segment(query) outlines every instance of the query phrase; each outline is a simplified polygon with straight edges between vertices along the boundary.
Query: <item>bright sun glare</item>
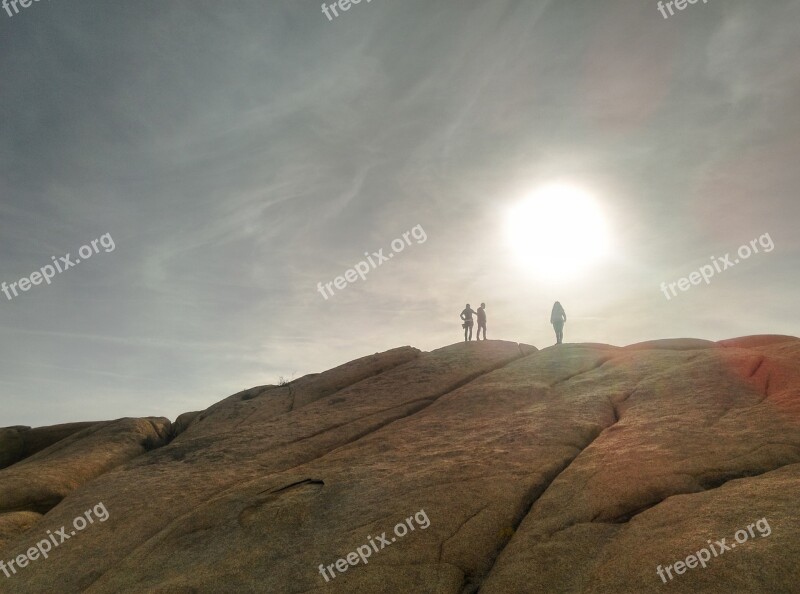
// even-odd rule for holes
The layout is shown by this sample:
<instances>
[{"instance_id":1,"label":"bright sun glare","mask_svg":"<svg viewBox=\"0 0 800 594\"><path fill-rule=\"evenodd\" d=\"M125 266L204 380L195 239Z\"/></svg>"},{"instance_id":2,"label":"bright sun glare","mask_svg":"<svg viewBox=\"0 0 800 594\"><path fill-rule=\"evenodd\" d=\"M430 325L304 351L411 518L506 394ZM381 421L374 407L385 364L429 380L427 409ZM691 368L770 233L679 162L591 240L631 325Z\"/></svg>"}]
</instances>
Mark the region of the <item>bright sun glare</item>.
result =
<instances>
[{"instance_id":1,"label":"bright sun glare","mask_svg":"<svg viewBox=\"0 0 800 594\"><path fill-rule=\"evenodd\" d=\"M608 255L609 247L609 235L604 217L595 200L583 190L574 187L558 184L543 187L511 208L508 214L507 236L512 250L520 263L543 280L561 280L575 277Z\"/></svg>"}]
</instances>

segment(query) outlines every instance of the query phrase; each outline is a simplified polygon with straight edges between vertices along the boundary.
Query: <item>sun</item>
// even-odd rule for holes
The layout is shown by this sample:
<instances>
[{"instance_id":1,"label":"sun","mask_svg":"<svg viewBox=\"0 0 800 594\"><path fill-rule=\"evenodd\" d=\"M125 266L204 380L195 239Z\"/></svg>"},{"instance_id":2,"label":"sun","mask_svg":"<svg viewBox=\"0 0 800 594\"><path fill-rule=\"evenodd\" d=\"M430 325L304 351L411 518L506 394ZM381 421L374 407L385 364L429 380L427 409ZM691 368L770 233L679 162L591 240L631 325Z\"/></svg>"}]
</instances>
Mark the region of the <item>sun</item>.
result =
<instances>
[{"instance_id":1,"label":"sun","mask_svg":"<svg viewBox=\"0 0 800 594\"><path fill-rule=\"evenodd\" d=\"M562 184L554 184L542 187L514 206L508 211L507 234L509 246L517 260L540 279L557 281L576 277L607 256L610 248L609 234L605 218L596 200L587 192L579 188Z\"/></svg>"}]
</instances>

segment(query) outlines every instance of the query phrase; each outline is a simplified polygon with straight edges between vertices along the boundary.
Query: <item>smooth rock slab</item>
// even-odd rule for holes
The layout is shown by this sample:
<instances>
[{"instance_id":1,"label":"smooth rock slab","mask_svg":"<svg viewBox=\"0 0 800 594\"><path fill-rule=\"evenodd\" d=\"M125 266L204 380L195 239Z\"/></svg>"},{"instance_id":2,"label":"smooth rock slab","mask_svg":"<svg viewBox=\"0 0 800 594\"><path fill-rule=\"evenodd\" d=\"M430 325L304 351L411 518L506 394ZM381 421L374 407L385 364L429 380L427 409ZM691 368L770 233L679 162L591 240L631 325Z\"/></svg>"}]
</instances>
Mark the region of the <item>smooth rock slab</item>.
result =
<instances>
[{"instance_id":1,"label":"smooth rock slab","mask_svg":"<svg viewBox=\"0 0 800 594\"><path fill-rule=\"evenodd\" d=\"M189 420L183 432L170 444L142 455L71 492L27 532L0 546L0 560L25 550L46 529L56 529L101 500L111 517L60 547L56 556L25 569L24 579L0 582L0 591L117 593L310 592L551 593L728 592L787 593L796 591L800 537L797 504L800 487L800 340L789 337L747 337L715 343L687 339L649 342L623 349L604 345L561 345L540 351L503 341L459 344L426 354L405 348L280 386L262 386L239 393ZM765 517L772 534L754 537L701 568L691 569L664 584L655 570L684 559L710 541L727 537ZM327 580L318 572L385 532L391 544ZM395 526L424 509L431 524L395 538Z\"/></svg>"}]
</instances>

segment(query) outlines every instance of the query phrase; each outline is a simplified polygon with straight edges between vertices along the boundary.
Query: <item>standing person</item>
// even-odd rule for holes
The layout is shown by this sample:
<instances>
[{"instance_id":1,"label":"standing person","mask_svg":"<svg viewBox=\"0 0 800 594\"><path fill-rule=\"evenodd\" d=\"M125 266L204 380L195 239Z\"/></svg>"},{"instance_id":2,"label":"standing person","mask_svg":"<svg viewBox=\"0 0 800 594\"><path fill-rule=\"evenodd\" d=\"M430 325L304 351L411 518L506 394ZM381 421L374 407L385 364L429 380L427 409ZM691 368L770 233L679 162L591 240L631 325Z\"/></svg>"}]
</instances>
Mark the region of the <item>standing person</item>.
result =
<instances>
[{"instance_id":1,"label":"standing person","mask_svg":"<svg viewBox=\"0 0 800 594\"><path fill-rule=\"evenodd\" d=\"M563 338L563 328L567 318L564 310L560 302L556 301L554 304L551 314L551 323L553 324L557 340L557 344L562 344Z\"/></svg>"},{"instance_id":2,"label":"standing person","mask_svg":"<svg viewBox=\"0 0 800 594\"><path fill-rule=\"evenodd\" d=\"M484 340L486 340L486 323L487 319L485 309L485 303L481 303L481 304L477 311L477 323L478 327L477 331L476 340L480 341L481 328L483 331Z\"/></svg>"},{"instance_id":3,"label":"standing person","mask_svg":"<svg viewBox=\"0 0 800 594\"><path fill-rule=\"evenodd\" d=\"M472 335L473 321L472 317L476 312L470 308L470 304L466 304L466 308L461 312L460 316L463 322L462 326L464 329L464 341L472 341Z\"/></svg>"}]
</instances>

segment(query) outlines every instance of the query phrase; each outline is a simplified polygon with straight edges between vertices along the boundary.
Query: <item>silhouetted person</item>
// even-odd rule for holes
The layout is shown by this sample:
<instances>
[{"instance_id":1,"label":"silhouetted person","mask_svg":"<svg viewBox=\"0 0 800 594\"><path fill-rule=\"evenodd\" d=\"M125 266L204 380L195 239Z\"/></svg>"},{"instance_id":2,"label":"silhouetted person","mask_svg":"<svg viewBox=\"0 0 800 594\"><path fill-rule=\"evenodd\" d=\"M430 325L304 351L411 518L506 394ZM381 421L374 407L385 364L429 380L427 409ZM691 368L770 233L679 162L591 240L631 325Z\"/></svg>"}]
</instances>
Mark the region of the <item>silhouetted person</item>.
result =
<instances>
[{"instance_id":1,"label":"silhouetted person","mask_svg":"<svg viewBox=\"0 0 800 594\"><path fill-rule=\"evenodd\" d=\"M487 321L485 309L485 303L481 303L481 304L476 313L477 315L477 329L476 340L481 340L481 328L483 331L484 340L486 340L486 321Z\"/></svg>"},{"instance_id":2,"label":"silhouetted person","mask_svg":"<svg viewBox=\"0 0 800 594\"><path fill-rule=\"evenodd\" d=\"M562 344L563 338L563 328L567 318L564 310L560 302L556 301L554 304L551 314L551 323L552 323L556 334L557 342L556 344Z\"/></svg>"},{"instance_id":3,"label":"silhouetted person","mask_svg":"<svg viewBox=\"0 0 800 594\"><path fill-rule=\"evenodd\" d=\"M472 341L472 335L473 321L472 317L476 312L470 308L470 304L466 304L466 308L461 312L460 316L463 322L462 326L464 330L465 341Z\"/></svg>"}]
</instances>

